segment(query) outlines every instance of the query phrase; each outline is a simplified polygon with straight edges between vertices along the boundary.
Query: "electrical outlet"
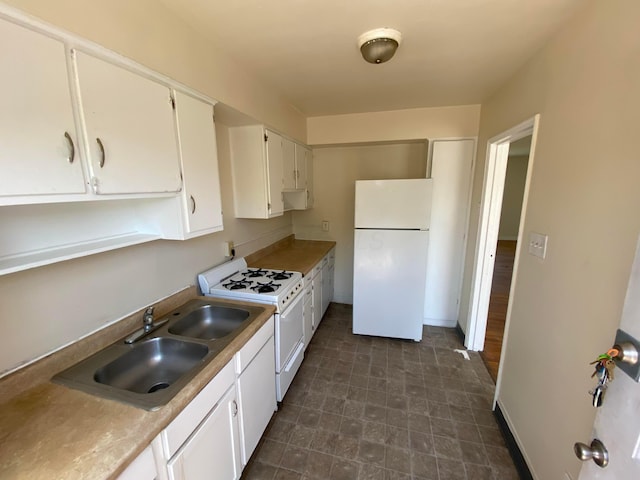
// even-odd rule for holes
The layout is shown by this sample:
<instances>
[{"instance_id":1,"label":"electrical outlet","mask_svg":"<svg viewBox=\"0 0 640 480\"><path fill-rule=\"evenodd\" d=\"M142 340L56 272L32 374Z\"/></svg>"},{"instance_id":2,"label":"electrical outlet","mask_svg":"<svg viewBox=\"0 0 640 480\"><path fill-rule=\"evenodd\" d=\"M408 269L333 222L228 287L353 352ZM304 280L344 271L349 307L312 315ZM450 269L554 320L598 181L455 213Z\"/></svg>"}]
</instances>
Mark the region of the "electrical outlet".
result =
<instances>
[{"instance_id":1,"label":"electrical outlet","mask_svg":"<svg viewBox=\"0 0 640 480\"><path fill-rule=\"evenodd\" d=\"M529 242L528 251L531 255L536 256L542 259L546 258L546 252L548 239L548 235L532 232L530 232L529 238Z\"/></svg>"},{"instance_id":2,"label":"electrical outlet","mask_svg":"<svg viewBox=\"0 0 640 480\"><path fill-rule=\"evenodd\" d=\"M234 245L233 241L227 241L226 243L225 241L223 245L224 249L224 253L225 257L231 257L235 256L235 252Z\"/></svg>"},{"instance_id":3,"label":"electrical outlet","mask_svg":"<svg viewBox=\"0 0 640 480\"><path fill-rule=\"evenodd\" d=\"M327 232L329 231L330 226L329 221L323 220L322 223L322 231Z\"/></svg>"}]
</instances>

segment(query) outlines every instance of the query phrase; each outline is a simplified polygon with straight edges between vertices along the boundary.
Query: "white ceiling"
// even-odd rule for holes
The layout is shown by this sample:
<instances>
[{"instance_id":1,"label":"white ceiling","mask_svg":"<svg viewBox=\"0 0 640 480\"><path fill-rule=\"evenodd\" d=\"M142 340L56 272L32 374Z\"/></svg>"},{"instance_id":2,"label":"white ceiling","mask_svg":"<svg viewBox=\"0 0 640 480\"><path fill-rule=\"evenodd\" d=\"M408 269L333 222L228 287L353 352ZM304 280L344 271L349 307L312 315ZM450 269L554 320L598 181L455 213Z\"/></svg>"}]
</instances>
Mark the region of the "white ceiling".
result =
<instances>
[{"instance_id":1,"label":"white ceiling","mask_svg":"<svg viewBox=\"0 0 640 480\"><path fill-rule=\"evenodd\" d=\"M282 93L289 102L307 116L312 116L479 103L492 93L578 9L583 0L275 0L159 0L178 16L227 51L240 65ZM401 31L404 39L394 58L387 63L379 65L368 64L360 57L356 38L365 31L380 27L391 27Z\"/></svg>"}]
</instances>

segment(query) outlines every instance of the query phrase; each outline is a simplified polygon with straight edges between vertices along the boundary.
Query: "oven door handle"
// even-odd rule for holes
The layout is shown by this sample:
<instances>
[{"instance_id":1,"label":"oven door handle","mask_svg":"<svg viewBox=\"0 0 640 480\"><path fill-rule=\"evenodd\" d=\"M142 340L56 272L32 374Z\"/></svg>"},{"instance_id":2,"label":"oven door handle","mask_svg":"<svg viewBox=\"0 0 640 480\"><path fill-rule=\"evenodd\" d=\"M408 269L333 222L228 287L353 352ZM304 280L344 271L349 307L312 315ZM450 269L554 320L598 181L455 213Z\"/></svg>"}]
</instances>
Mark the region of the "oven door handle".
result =
<instances>
[{"instance_id":1,"label":"oven door handle","mask_svg":"<svg viewBox=\"0 0 640 480\"><path fill-rule=\"evenodd\" d=\"M302 352L304 351L304 342L301 341L296 349L294 353L291 357L289 361L286 365L284 370L285 372L289 372L291 368L292 368L296 361L298 356Z\"/></svg>"}]
</instances>

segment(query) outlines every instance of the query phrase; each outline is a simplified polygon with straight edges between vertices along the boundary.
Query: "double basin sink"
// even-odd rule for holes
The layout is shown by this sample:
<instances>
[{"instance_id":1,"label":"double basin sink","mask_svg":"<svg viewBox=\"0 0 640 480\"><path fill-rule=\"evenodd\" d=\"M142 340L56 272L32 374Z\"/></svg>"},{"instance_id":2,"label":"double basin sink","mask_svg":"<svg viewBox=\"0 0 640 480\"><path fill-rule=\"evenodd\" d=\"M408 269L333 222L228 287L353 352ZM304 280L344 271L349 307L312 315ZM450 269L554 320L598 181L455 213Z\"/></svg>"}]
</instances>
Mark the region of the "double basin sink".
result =
<instances>
[{"instance_id":1,"label":"double basin sink","mask_svg":"<svg viewBox=\"0 0 640 480\"><path fill-rule=\"evenodd\" d=\"M213 300L193 299L157 320L155 325L163 325L129 345L122 339L53 377L54 382L99 396L116 400L148 410L155 410L167 403L201 370L259 315L265 311L261 306L234 306Z\"/></svg>"}]
</instances>

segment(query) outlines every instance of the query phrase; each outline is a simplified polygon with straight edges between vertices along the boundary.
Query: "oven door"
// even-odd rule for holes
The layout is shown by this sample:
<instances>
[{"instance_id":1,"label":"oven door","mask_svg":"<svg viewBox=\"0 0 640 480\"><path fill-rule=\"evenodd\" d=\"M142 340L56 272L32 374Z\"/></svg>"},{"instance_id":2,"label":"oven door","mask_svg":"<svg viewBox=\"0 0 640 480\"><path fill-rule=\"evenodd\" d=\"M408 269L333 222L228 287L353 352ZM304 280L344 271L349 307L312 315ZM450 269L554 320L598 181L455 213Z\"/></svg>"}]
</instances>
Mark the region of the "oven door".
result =
<instances>
[{"instance_id":1,"label":"oven door","mask_svg":"<svg viewBox=\"0 0 640 480\"><path fill-rule=\"evenodd\" d=\"M276 334L276 372L281 373L290 361L303 337L303 295L298 294L296 298L292 301L282 313L276 315L275 336Z\"/></svg>"}]
</instances>

